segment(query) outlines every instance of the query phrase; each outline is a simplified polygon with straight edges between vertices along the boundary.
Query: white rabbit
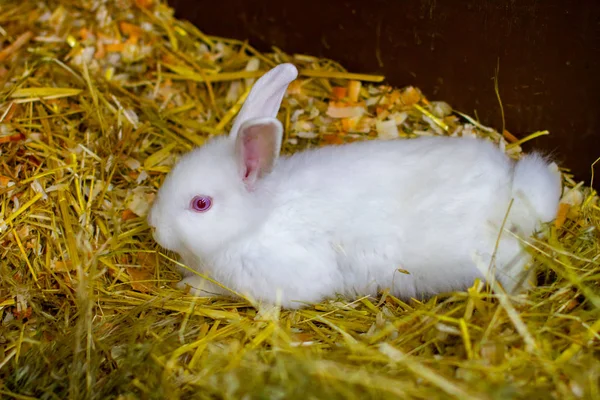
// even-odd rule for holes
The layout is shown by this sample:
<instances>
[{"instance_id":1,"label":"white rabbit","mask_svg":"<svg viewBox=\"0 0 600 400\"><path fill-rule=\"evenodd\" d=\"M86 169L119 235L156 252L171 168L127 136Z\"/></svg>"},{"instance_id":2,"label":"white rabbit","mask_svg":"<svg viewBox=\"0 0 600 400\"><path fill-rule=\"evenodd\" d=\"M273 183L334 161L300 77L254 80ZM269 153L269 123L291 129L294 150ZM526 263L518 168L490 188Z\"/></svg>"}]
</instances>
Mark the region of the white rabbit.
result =
<instances>
[{"instance_id":1,"label":"white rabbit","mask_svg":"<svg viewBox=\"0 0 600 400\"><path fill-rule=\"evenodd\" d=\"M389 141L367 141L306 151L287 157L279 157L283 128L276 116L287 87L298 75L292 64L280 64L257 81L234 123L229 136L219 137L181 157L160 188L149 217L155 240L163 247L179 254L187 266L208 276L240 294L260 302L292 309L340 295L350 298L362 295L377 295L378 290L390 288L392 293L404 299L469 288L475 279L491 276L479 266L492 267L496 278L508 292L516 291L530 259L517 236L526 238L555 217L561 191L561 178L556 166L533 153L514 163L490 141L468 138L430 137ZM182 283L196 288L196 293L232 294L197 275L188 273Z\"/></svg>"}]
</instances>

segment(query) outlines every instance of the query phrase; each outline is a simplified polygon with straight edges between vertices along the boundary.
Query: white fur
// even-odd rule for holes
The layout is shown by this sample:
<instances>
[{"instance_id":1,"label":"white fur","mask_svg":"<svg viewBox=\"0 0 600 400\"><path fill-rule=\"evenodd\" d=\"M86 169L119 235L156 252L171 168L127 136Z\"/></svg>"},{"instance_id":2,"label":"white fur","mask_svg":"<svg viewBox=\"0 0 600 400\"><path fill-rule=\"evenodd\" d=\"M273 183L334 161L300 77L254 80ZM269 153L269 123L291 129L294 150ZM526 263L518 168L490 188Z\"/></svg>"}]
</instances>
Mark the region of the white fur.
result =
<instances>
[{"instance_id":1,"label":"white fur","mask_svg":"<svg viewBox=\"0 0 600 400\"><path fill-rule=\"evenodd\" d=\"M272 304L279 300L285 308L295 308L340 294L349 297L377 294L378 290L389 288L397 297L408 298L467 288L477 278L485 278L474 262L474 256L490 263L511 199L515 198L504 228L528 238L541 223L554 219L560 195L560 176L548 168L547 163L537 156L528 156L516 164L488 141L466 138L428 137L407 140L358 142L341 146L331 146L280 158L271 173L257 182L254 190L249 191L240 177L233 138L219 137L183 156L161 187L149 218L157 243L180 254L186 265L255 300ZM514 236L504 232L495 259L496 277L508 291L514 291L529 259ZM190 211L189 200L197 194L213 196L213 206L206 214ZM228 293L189 273L183 283L214 293ZM409 274L399 273L398 269L408 270Z\"/></svg>"}]
</instances>

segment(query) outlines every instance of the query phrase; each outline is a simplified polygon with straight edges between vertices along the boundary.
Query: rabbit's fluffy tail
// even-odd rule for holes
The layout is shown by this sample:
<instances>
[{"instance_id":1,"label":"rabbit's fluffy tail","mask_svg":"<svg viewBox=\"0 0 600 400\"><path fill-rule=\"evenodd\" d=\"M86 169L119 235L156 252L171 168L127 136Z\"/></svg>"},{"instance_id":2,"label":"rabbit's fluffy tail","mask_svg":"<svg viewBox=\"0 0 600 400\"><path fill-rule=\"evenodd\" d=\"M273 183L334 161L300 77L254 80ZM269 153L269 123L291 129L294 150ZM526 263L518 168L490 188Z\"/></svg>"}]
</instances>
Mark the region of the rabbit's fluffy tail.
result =
<instances>
[{"instance_id":1,"label":"rabbit's fluffy tail","mask_svg":"<svg viewBox=\"0 0 600 400\"><path fill-rule=\"evenodd\" d=\"M513 199L513 220L519 221L519 224L527 226L532 230L541 222L545 223L555 219L561 194L561 175L555 163L550 163L539 154L533 153L525 156L516 163L514 171L512 191Z\"/></svg>"}]
</instances>

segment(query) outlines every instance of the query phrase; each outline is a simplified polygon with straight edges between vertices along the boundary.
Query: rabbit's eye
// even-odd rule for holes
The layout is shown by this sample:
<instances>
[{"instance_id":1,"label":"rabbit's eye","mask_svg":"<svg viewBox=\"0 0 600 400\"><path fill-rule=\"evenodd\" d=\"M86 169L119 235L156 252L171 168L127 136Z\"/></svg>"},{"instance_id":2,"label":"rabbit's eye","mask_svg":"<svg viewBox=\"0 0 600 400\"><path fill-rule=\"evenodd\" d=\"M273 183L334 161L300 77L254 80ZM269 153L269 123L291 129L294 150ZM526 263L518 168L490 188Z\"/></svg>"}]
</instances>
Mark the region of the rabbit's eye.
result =
<instances>
[{"instance_id":1,"label":"rabbit's eye","mask_svg":"<svg viewBox=\"0 0 600 400\"><path fill-rule=\"evenodd\" d=\"M208 196L196 196L192 199L191 204L191 208L195 211L200 212L204 212L210 209L212 205L212 198Z\"/></svg>"}]
</instances>

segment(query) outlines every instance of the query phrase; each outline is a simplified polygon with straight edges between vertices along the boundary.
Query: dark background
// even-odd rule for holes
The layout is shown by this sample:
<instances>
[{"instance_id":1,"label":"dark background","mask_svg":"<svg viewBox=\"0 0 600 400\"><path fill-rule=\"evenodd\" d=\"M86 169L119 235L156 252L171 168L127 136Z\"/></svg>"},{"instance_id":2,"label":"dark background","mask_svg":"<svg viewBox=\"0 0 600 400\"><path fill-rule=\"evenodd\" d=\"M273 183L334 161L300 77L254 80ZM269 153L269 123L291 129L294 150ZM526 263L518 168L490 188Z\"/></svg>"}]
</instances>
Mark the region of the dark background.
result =
<instances>
[{"instance_id":1,"label":"dark background","mask_svg":"<svg viewBox=\"0 0 600 400\"><path fill-rule=\"evenodd\" d=\"M247 40L262 52L276 46L289 53L301 53L335 59L352 72L385 74L388 83L397 86L413 85L419 87L430 100L443 100L462 112L478 116L483 123L501 130L502 122L493 80L499 58L499 87L505 112L506 128L519 138L538 130L549 130L551 134L524 145L525 150L536 148L552 152L561 164L570 168L579 180L590 182L592 162L600 156L600 3L593 0L517 0L511 1L467 0L306 0L298 1L218 0L214 1L170 0L178 18L187 19L205 33ZM594 187L600 188L600 165L596 165Z\"/></svg>"}]
</instances>

